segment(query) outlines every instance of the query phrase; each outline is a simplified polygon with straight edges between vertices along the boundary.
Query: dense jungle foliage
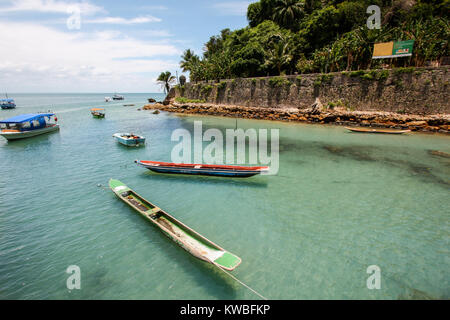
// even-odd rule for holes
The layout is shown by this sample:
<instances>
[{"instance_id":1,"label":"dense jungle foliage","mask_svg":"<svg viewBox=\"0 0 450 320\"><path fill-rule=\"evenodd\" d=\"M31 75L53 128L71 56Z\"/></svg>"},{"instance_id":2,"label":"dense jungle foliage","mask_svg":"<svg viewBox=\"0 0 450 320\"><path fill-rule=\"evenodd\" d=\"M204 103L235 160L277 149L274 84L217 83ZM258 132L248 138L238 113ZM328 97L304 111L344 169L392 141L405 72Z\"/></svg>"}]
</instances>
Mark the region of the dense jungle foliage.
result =
<instances>
[{"instance_id":1,"label":"dense jungle foliage","mask_svg":"<svg viewBox=\"0 0 450 320\"><path fill-rule=\"evenodd\" d=\"M261 0L249 5L247 11L248 26L238 30L223 29L219 35L212 36L205 45L203 55L199 56L189 49L183 53L180 65L184 72L189 72L191 81L292 74L297 73L330 72L380 68L382 63L389 63L393 66L422 66L431 61L437 61L449 55L448 39L450 38L450 26L449 22L450 0L360 0L356 1L322 0ZM389 60L372 60L373 43L415 39L413 55L411 58L400 58ZM378 5L381 9L381 29L368 29L366 22L370 15L366 9L371 5Z\"/></svg>"}]
</instances>

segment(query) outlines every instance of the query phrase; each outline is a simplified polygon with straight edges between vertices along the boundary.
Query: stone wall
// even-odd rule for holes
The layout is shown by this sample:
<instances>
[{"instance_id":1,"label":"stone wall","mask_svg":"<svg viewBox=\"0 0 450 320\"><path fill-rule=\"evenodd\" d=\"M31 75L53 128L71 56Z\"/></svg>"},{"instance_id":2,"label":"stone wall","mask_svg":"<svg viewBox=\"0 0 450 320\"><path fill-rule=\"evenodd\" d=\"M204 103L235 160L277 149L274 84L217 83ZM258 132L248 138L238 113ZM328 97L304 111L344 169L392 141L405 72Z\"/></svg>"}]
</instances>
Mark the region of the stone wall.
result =
<instances>
[{"instance_id":1,"label":"stone wall","mask_svg":"<svg viewBox=\"0 0 450 320\"><path fill-rule=\"evenodd\" d=\"M173 89L172 95L189 99L198 99L210 103L225 105L234 105L247 107L292 108L304 109L310 107L318 96L324 107L339 107L352 111L356 110L365 111L385 111L412 114L450 114L449 77L449 66L434 68L401 68L389 70L355 71L324 74L311 74L276 77L250 78L192 83L188 83L184 86Z\"/></svg>"}]
</instances>

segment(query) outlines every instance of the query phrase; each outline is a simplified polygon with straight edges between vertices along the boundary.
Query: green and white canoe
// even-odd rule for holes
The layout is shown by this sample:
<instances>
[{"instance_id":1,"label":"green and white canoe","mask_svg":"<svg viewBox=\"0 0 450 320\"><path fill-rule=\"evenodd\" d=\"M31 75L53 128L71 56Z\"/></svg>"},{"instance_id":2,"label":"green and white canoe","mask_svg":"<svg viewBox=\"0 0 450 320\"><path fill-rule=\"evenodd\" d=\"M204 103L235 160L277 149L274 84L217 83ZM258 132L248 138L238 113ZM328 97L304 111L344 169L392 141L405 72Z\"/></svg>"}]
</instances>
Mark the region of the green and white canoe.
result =
<instances>
[{"instance_id":1,"label":"green and white canoe","mask_svg":"<svg viewBox=\"0 0 450 320\"><path fill-rule=\"evenodd\" d=\"M227 251L198 233L142 197L118 180L110 179L109 185L113 192L122 200L138 212L161 230L170 238L194 256L200 259L213 264L219 267L229 271L233 270L241 263L241 259L235 255Z\"/></svg>"}]
</instances>

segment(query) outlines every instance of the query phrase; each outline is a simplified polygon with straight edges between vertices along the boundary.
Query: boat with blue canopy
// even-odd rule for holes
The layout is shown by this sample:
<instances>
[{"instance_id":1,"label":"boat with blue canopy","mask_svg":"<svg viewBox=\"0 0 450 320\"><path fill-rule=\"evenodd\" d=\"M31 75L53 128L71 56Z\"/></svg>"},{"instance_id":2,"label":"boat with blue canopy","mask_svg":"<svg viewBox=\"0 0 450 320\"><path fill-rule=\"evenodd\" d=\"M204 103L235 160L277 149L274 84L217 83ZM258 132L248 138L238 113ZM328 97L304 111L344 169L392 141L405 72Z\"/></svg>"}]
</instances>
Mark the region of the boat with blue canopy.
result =
<instances>
[{"instance_id":1,"label":"boat with blue canopy","mask_svg":"<svg viewBox=\"0 0 450 320\"><path fill-rule=\"evenodd\" d=\"M34 136L59 130L59 126L57 123L56 125L57 119L54 113L36 113L32 114L26 114L20 115L7 119L0 121L0 135L9 140L14 140L26 138Z\"/></svg>"},{"instance_id":2,"label":"boat with blue canopy","mask_svg":"<svg viewBox=\"0 0 450 320\"><path fill-rule=\"evenodd\" d=\"M14 109L16 106L14 99L8 98L6 99L0 99L0 107L3 109Z\"/></svg>"}]
</instances>

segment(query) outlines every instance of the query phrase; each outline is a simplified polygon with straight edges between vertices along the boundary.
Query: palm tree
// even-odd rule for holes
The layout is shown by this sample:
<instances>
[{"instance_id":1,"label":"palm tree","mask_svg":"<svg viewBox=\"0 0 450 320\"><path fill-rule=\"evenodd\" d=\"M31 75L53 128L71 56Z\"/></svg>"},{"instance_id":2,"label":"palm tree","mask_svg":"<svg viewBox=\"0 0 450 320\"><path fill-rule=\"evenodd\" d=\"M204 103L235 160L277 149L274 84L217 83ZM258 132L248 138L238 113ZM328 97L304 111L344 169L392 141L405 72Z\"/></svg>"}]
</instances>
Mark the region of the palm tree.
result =
<instances>
[{"instance_id":1,"label":"palm tree","mask_svg":"<svg viewBox=\"0 0 450 320\"><path fill-rule=\"evenodd\" d=\"M303 17L304 13L304 6L302 1L296 0L277 0L274 7L273 12L273 20L281 26L285 27L289 29L294 29L299 22L299 20Z\"/></svg>"},{"instance_id":2,"label":"palm tree","mask_svg":"<svg viewBox=\"0 0 450 320\"><path fill-rule=\"evenodd\" d=\"M170 74L172 73L168 71L165 72L162 72L157 79L157 83L158 83L164 88L164 92L167 94L170 91L171 85L172 84L176 81L176 77Z\"/></svg>"},{"instance_id":3,"label":"palm tree","mask_svg":"<svg viewBox=\"0 0 450 320\"><path fill-rule=\"evenodd\" d=\"M279 75L281 75L284 67L288 67L291 62L293 58L292 51L290 47L288 42L283 39L284 38L279 37L279 40L272 43L272 48L267 51L267 55L265 63L265 67L272 69L276 69Z\"/></svg>"},{"instance_id":4,"label":"palm tree","mask_svg":"<svg viewBox=\"0 0 450 320\"><path fill-rule=\"evenodd\" d=\"M181 57L182 59L180 62L180 68L181 66L183 72L190 71L192 70L194 64L198 63L200 60L198 56L193 53L195 52L187 48L187 51L186 49Z\"/></svg>"}]
</instances>

